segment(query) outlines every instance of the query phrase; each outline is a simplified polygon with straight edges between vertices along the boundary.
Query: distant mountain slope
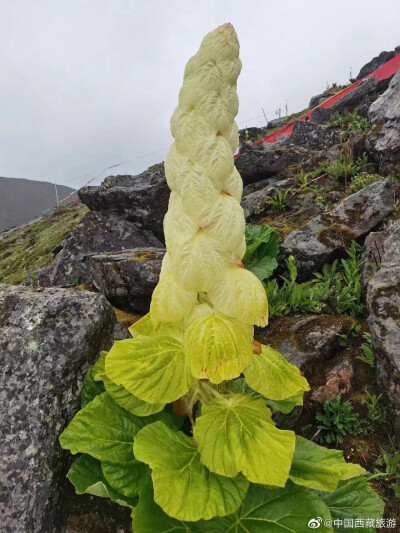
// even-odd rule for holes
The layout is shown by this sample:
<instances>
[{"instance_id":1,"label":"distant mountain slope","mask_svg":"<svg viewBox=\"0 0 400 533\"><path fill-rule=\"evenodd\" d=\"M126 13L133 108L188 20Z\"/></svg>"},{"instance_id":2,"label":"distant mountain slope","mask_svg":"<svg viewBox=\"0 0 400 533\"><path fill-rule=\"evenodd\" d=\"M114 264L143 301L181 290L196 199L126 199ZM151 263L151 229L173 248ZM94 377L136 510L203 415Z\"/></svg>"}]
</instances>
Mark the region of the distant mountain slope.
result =
<instances>
[{"instance_id":1,"label":"distant mountain slope","mask_svg":"<svg viewBox=\"0 0 400 533\"><path fill-rule=\"evenodd\" d=\"M39 216L48 208L53 208L56 204L56 197L54 184L47 182L35 181L26 179L10 178L0 177L0 231L4 229L26 223ZM57 185L59 200L71 193L74 190L70 187Z\"/></svg>"}]
</instances>

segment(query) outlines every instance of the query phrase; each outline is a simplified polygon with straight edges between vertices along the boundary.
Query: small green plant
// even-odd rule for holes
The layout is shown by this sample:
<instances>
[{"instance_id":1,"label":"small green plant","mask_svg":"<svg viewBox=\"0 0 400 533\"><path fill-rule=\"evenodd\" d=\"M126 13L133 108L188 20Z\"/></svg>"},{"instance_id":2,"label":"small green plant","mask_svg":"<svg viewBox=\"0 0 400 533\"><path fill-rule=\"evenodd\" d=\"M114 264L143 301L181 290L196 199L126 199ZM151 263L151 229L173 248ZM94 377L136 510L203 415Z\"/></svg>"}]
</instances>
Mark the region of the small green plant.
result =
<instances>
[{"instance_id":1,"label":"small green plant","mask_svg":"<svg viewBox=\"0 0 400 533\"><path fill-rule=\"evenodd\" d=\"M339 394L334 401L327 400L324 404L324 411L316 414L316 419L318 423L317 427L321 432L321 440L323 440L327 443L342 443L345 436L349 434L356 435L363 432L360 425L359 415L354 412L352 403L348 401L342 404L341 401L341 394Z\"/></svg>"},{"instance_id":2,"label":"small green plant","mask_svg":"<svg viewBox=\"0 0 400 533\"><path fill-rule=\"evenodd\" d=\"M288 195L292 189L288 188L283 192L276 188L275 189L275 196L267 196L265 203L271 206L271 212L280 212L286 210L286 200Z\"/></svg>"},{"instance_id":3,"label":"small green plant","mask_svg":"<svg viewBox=\"0 0 400 533\"><path fill-rule=\"evenodd\" d=\"M351 177L356 175L359 170L358 163L353 160L352 157L346 157L343 155L338 158L338 159L327 165L326 169L326 173L338 181L343 179L346 187Z\"/></svg>"},{"instance_id":4,"label":"small green plant","mask_svg":"<svg viewBox=\"0 0 400 533\"><path fill-rule=\"evenodd\" d=\"M329 120L325 122L325 125L332 127L341 127L345 134L352 131L356 131L364 133L371 129L372 125L368 120L358 114L357 110L355 110L350 114L343 116L338 113L334 114Z\"/></svg>"},{"instance_id":5,"label":"small green plant","mask_svg":"<svg viewBox=\"0 0 400 533\"><path fill-rule=\"evenodd\" d=\"M278 265L277 258L279 251L279 241L280 237L277 231L266 224L260 225L247 225L245 234L246 242L246 252L243 257L242 261L246 269L249 270L262 281L270 277L275 269Z\"/></svg>"},{"instance_id":6,"label":"small green plant","mask_svg":"<svg viewBox=\"0 0 400 533\"><path fill-rule=\"evenodd\" d=\"M381 403L382 394L376 395L370 393L366 388L364 390L367 396L367 400L363 400L363 403L366 407L368 411L368 417L371 422L380 423L385 423L387 420L387 411L385 406Z\"/></svg>"},{"instance_id":7,"label":"small green plant","mask_svg":"<svg viewBox=\"0 0 400 533\"><path fill-rule=\"evenodd\" d=\"M355 322L348 329L346 334L339 334L338 337L340 338L339 345L342 346L347 346L351 338L357 338L359 333L361 329L361 325L356 322Z\"/></svg>"},{"instance_id":8,"label":"small green plant","mask_svg":"<svg viewBox=\"0 0 400 533\"><path fill-rule=\"evenodd\" d=\"M349 187L350 192L353 193L358 191L372 184L385 179L384 177L377 174L370 174L363 172L354 177Z\"/></svg>"},{"instance_id":9,"label":"small green plant","mask_svg":"<svg viewBox=\"0 0 400 533\"><path fill-rule=\"evenodd\" d=\"M400 453L394 451L390 453L383 449L382 450L382 454L377 460L375 464L374 471L375 474L385 477L392 481L396 479L400 479Z\"/></svg>"},{"instance_id":10,"label":"small green plant","mask_svg":"<svg viewBox=\"0 0 400 533\"><path fill-rule=\"evenodd\" d=\"M297 269L294 258L290 256L286 262L286 267L289 274L289 278L281 276L282 284L275 279L270 280L265 286L269 303L269 310L270 316L286 314L299 311L320 313L325 312L349 314L354 317L361 316L364 309L362 299L361 283L362 247L354 242L347 251L348 259L342 259L340 263L336 260L331 264L323 265L322 272L316 273L311 281L301 283L297 283Z\"/></svg>"},{"instance_id":11,"label":"small green plant","mask_svg":"<svg viewBox=\"0 0 400 533\"><path fill-rule=\"evenodd\" d=\"M336 260L330 265L324 265L321 273L315 273L310 289L310 299L320 302L320 312L344 313L354 317L361 316L363 312L362 292L361 288L362 264L362 247L353 241L349 249L345 250L349 259L342 259L340 263Z\"/></svg>"},{"instance_id":12,"label":"small green plant","mask_svg":"<svg viewBox=\"0 0 400 533\"><path fill-rule=\"evenodd\" d=\"M297 283L297 269L293 255L289 256L286 262L286 266L288 271L289 277L280 276L283 282L280 287L276 279L270 280L265 286L269 304L269 310L270 316L279 315L284 315L298 311L302 312L315 310L315 302L310 300L308 290L311 282Z\"/></svg>"},{"instance_id":13,"label":"small green plant","mask_svg":"<svg viewBox=\"0 0 400 533\"><path fill-rule=\"evenodd\" d=\"M306 186L307 186L309 179L309 173L307 173L303 170L301 170L295 177L295 179L296 185L305 187Z\"/></svg>"},{"instance_id":14,"label":"small green plant","mask_svg":"<svg viewBox=\"0 0 400 533\"><path fill-rule=\"evenodd\" d=\"M375 367L375 359L373 351L372 338L371 334L367 333L363 336L365 342L361 344L362 354L356 358L367 364L371 367Z\"/></svg>"}]
</instances>

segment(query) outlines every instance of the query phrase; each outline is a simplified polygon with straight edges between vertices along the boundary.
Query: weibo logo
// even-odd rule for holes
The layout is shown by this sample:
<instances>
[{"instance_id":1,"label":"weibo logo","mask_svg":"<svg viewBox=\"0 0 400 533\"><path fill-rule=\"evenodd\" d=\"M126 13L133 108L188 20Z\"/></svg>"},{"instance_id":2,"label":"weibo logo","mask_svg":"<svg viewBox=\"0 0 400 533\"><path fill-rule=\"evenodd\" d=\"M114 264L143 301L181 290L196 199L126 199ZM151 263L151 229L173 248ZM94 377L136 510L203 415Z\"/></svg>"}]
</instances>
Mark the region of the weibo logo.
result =
<instances>
[{"instance_id":1,"label":"weibo logo","mask_svg":"<svg viewBox=\"0 0 400 533\"><path fill-rule=\"evenodd\" d=\"M320 517L316 517L318 518L312 518L308 523L308 527L312 529L316 529L320 527L322 522L322 518Z\"/></svg>"}]
</instances>

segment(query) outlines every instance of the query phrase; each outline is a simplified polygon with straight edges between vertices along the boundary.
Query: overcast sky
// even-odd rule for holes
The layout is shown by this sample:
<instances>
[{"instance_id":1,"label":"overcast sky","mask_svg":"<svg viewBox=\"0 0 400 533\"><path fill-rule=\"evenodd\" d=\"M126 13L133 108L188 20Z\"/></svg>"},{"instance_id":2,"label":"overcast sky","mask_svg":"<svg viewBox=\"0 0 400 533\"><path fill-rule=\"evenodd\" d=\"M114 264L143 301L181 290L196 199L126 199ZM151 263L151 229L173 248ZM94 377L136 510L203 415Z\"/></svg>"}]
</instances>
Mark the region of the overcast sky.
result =
<instances>
[{"instance_id":1,"label":"overcast sky","mask_svg":"<svg viewBox=\"0 0 400 533\"><path fill-rule=\"evenodd\" d=\"M239 127L265 125L261 107L272 120L277 107L284 108L287 98L290 114L306 107L311 96L324 90L328 82L348 83L350 66L355 76L363 65L382 50L391 50L400 43L400 0L337 0L333 3L313 0L110 0L0 0L0 176L15 177L56 182L76 188L98 175L97 183L110 173L139 173L150 165L164 159L172 138L169 131L169 120L175 106L186 62L197 50L204 34L225 22L232 22L239 36L243 66L238 85L240 108L237 120ZM101 172L104 168L129 160L121 166Z\"/></svg>"}]
</instances>

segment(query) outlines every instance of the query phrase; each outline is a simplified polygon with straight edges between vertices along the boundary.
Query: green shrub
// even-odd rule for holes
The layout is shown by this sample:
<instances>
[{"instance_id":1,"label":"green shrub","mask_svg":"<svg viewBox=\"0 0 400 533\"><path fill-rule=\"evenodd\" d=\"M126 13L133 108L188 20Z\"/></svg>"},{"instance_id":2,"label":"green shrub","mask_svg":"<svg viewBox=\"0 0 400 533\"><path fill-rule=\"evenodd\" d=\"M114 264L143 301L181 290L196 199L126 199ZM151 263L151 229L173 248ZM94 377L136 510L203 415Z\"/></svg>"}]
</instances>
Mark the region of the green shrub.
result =
<instances>
[{"instance_id":1,"label":"green shrub","mask_svg":"<svg viewBox=\"0 0 400 533\"><path fill-rule=\"evenodd\" d=\"M321 432L321 440L323 440L327 443L342 443L347 434L356 435L363 432L360 424L359 415L353 411L353 406L350 401L341 404L341 394L338 394L335 400L332 401L328 400L324 402L324 407L323 412L316 413L316 419L318 423L317 427Z\"/></svg>"},{"instance_id":2,"label":"green shrub","mask_svg":"<svg viewBox=\"0 0 400 533\"><path fill-rule=\"evenodd\" d=\"M377 174L370 174L363 172L354 177L349 187L350 192L354 193L374 183L385 179L384 177Z\"/></svg>"},{"instance_id":3,"label":"green shrub","mask_svg":"<svg viewBox=\"0 0 400 533\"><path fill-rule=\"evenodd\" d=\"M296 312L335 313L343 313L354 317L362 316L364 310L361 285L362 248L354 241L347 251L348 259L342 259L340 263L336 260L331 264L324 265L320 273L315 273L312 281L297 283L297 269L294 258L290 256L286 262L286 266L289 273L289 278L281 277L282 282L280 286L275 278L271 280L265 285L268 299L270 316L279 315L284 315Z\"/></svg>"},{"instance_id":4,"label":"green shrub","mask_svg":"<svg viewBox=\"0 0 400 533\"><path fill-rule=\"evenodd\" d=\"M367 132L371 129L372 125L368 120L358 114L357 110L355 110L350 114L343 116L338 113L332 116L329 120L325 122L325 125L333 127L340 127L344 130L349 131L357 131L363 133Z\"/></svg>"}]
</instances>

